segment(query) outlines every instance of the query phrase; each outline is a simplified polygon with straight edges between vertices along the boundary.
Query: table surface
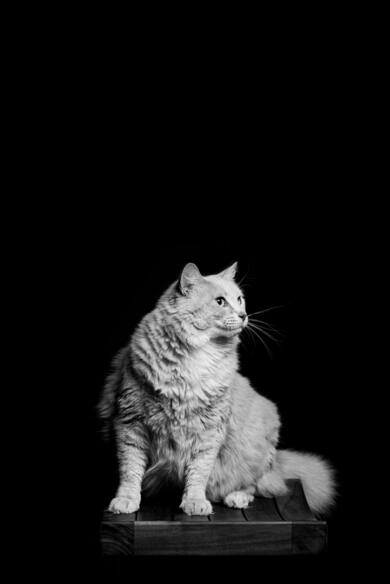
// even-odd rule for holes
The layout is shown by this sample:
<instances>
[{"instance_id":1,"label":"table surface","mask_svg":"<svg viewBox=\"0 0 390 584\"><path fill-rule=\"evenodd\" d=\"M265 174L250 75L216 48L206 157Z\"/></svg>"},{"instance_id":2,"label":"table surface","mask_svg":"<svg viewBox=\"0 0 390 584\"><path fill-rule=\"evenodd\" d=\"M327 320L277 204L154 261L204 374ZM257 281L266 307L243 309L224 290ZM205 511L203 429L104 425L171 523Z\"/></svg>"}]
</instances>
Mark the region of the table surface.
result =
<instances>
[{"instance_id":1,"label":"table surface","mask_svg":"<svg viewBox=\"0 0 390 584\"><path fill-rule=\"evenodd\" d=\"M326 549L327 537L327 522L316 519L308 506L301 483L297 480L288 480L289 493L281 497L270 498L258 497L245 509L232 509L220 504L213 504L213 513L208 516L188 516L174 503L167 501L143 500L139 511L132 514L115 514L105 511L101 522L101 539L103 556L123 555L273 555L318 554Z\"/></svg>"}]
</instances>

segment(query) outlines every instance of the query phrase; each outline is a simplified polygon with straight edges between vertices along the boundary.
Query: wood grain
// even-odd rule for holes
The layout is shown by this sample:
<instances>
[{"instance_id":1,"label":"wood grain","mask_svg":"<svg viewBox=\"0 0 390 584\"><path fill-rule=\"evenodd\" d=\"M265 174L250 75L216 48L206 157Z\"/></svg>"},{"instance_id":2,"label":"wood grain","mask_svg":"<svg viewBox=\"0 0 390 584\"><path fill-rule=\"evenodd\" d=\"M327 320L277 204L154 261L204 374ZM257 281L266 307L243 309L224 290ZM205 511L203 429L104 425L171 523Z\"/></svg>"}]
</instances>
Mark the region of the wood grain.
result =
<instances>
[{"instance_id":1,"label":"wood grain","mask_svg":"<svg viewBox=\"0 0 390 584\"><path fill-rule=\"evenodd\" d=\"M215 522L245 522L246 518L242 511L243 510L230 508L220 503L213 503L213 513L209 517L210 521Z\"/></svg>"},{"instance_id":2,"label":"wood grain","mask_svg":"<svg viewBox=\"0 0 390 584\"><path fill-rule=\"evenodd\" d=\"M248 508L244 509L243 512L245 516L248 521L266 522L270 521L274 522L278 522L282 521L280 514L279 514L275 505L274 499L270 498L259 497L255 497L255 500L250 504Z\"/></svg>"},{"instance_id":3,"label":"wood grain","mask_svg":"<svg viewBox=\"0 0 390 584\"><path fill-rule=\"evenodd\" d=\"M219 522L205 524L201 522L184 523L176 522L169 524L148 523L142 524L135 522L134 555L262 555L291 554L291 523L265 524L258 524L246 522L239 523L233 522L217 523Z\"/></svg>"},{"instance_id":4,"label":"wood grain","mask_svg":"<svg viewBox=\"0 0 390 584\"><path fill-rule=\"evenodd\" d=\"M184 513L184 511L179 508L178 508L174 510L173 517L173 521L176 521L188 523L192 523L196 522L201 523L208 523L209 521L209 517L211 516L190 516Z\"/></svg>"},{"instance_id":5,"label":"wood grain","mask_svg":"<svg viewBox=\"0 0 390 584\"><path fill-rule=\"evenodd\" d=\"M137 521L141 522L146 521L169 521L173 519L173 510L171 506L166 502L159 503L154 500L147 501L141 502L140 510L137 513Z\"/></svg>"},{"instance_id":6,"label":"wood grain","mask_svg":"<svg viewBox=\"0 0 390 584\"><path fill-rule=\"evenodd\" d=\"M280 497L276 497L275 500L276 506L282 518L286 521L315 521L315 517L311 511L306 500L301 482L298 480L288 480L287 483L289 490L288 494Z\"/></svg>"},{"instance_id":7,"label":"wood grain","mask_svg":"<svg viewBox=\"0 0 390 584\"><path fill-rule=\"evenodd\" d=\"M306 523L292 523L292 553L301 555L318 554L324 551L327 545L327 522L317 521L316 522Z\"/></svg>"},{"instance_id":8,"label":"wood grain","mask_svg":"<svg viewBox=\"0 0 390 584\"><path fill-rule=\"evenodd\" d=\"M131 556L134 552L134 527L135 523L133 522L129 524L116 522L109 523L104 521L101 526L100 537L103 556Z\"/></svg>"},{"instance_id":9,"label":"wood grain","mask_svg":"<svg viewBox=\"0 0 390 584\"><path fill-rule=\"evenodd\" d=\"M107 510L103 514L102 523L117 524L129 524L133 523L136 519L136 513L126 514L125 513L121 514L115 514Z\"/></svg>"},{"instance_id":10,"label":"wood grain","mask_svg":"<svg viewBox=\"0 0 390 584\"><path fill-rule=\"evenodd\" d=\"M102 552L104 556L159 555L296 555L318 554L327 547L327 522L316 520L309 508L300 481L288 481L290 491L286 496L270 499L259 497L245 510L230 509L221 504L213 504L214 513L209 516L188 516L178 508L178 501L160 500L143 500L140 509L137 513L116 515L106 511L103 515L101 526L101 538Z\"/></svg>"}]
</instances>

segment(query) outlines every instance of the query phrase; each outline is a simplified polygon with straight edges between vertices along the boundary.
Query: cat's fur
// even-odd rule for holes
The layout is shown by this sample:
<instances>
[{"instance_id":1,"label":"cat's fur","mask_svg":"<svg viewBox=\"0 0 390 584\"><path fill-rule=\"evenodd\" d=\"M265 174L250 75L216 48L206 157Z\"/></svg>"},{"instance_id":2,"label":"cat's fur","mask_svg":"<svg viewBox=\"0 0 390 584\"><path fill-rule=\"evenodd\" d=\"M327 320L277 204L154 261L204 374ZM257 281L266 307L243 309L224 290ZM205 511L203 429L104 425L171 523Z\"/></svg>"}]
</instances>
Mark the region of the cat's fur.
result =
<instances>
[{"instance_id":1,"label":"cat's fur","mask_svg":"<svg viewBox=\"0 0 390 584\"><path fill-rule=\"evenodd\" d=\"M156 491L168 480L183 488L181 508L188 514L205 515L212 512L211 501L222 501L230 507L245 508L253 499L254 495L270 496L286 493L285 478L301 478L309 505L314 512L324 512L333 501L334 483L331 467L317 456L277 450L280 422L275 404L258 394L239 372L238 354L239 334L248 322L242 292L234 280L236 264L218 275L203 277L194 264L187 264L179 280L170 286L157 303L156 308L142 319L128 345L116 356L99 405L100 414L106 420L112 420L116 434L119 462L120 482L116 495L109 507L113 513L132 513L140 507L141 491ZM221 305L221 296L226 300L226 305Z\"/></svg>"}]
</instances>

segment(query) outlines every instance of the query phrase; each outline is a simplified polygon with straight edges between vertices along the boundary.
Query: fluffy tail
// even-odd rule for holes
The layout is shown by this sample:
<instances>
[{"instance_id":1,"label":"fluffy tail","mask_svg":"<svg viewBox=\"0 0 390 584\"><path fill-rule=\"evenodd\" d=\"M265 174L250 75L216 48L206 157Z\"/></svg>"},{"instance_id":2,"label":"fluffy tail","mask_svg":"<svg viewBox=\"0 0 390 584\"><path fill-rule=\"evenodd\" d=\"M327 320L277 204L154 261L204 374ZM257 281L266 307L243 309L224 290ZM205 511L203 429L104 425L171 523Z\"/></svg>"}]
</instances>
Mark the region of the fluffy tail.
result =
<instances>
[{"instance_id":1,"label":"fluffy tail","mask_svg":"<svg viewBox=\"0 0 390 584\"><path fill-rule=\"evenodd\" d=\"M107 377L97 406L97 414L100 419L102 425L101 430L104 437L108 438L110 434L112 420L115 414L117 397L123 381L124 369L126 363L127 351L126 349L122 349L115 357L112 362L111 371Z\"/></svg>"},{"instance_id":2,"label":"fluffy tail","mask_svg":"<svg viewBox=\"0 0 390 584\"><path fill-rule=\"evenodd\" d=\"M301 453L289 450L278 450L276 454L275 467L276 472L281 475L282 479L295 478L301 480L307 501L313 512L317 514L324 514L333 504L336 492L336 486L334 476L334 471L327 461L323 460L320 456L306 453Z\"/></svg>"}]
</instances>

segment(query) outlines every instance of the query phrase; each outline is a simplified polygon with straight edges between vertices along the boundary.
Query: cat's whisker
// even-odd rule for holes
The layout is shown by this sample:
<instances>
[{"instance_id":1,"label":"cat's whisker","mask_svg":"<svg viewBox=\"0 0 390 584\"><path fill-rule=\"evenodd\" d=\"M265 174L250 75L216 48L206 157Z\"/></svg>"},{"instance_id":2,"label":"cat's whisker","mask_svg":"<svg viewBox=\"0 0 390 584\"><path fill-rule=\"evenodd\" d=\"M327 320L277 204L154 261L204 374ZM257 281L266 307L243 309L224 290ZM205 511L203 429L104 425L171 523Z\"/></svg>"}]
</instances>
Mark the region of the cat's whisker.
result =
<instances>
[{"instance_id":1,"label":"cat's whisker","mask_svg":"<svg viewBox=\"0 0 390 584\"><path fill-rule=\"evenodd\" d=\"M244 347L246 351L247 350L247 346L244 339L243 335L241 335L240 338L240 343L241 341Z\"/></svg>"},{"instance_id":2,"label":"cat's whisker","mask_svg":"<svg viewBox=\"0 0 390 584\"><path fill-rule=\"evenodd\" d=\"M248 326L243 329L243 333L248 333L249 337L254 344L255 346L256 344L254 338L254 336L252 331Z\"/></svg>"},{"instance_id":3,"label":"cat's whisker","mask_svg":"<svg viewBox=\"0 0 390 584\"><path fill-rule=\"evenodd\" d=\"M269 326L274 326L271 323L265 320L260 319L257 317L255 318L251 317L251 321L263 323Z\"/></svg>"},{"instance_id":4,"label":"cat's whisker","mask_svg":"<svg viewBox=\"0 0 390 584\"><path fill-rule=\"evenodd\" d=\"M249 327L249 325L247 326L248 330L251 330L252 334L256 336L262 343L266 349L270 357L272 358L272 353L269 348L268 346L259 334L254 329Z\"/></svg>"},{"instance_id":5,"label":"cat's whisker","mask_svg":"<svg viewBox=\"0 0 390 584\"><path fill-rule=\"evenodd\" d=\"M259 326L252 323L248 323L248 326L253 328L252 329L262 333L269 337L272 340L276 343L278 344L279 342L279 340L274 337L268 332Z\"/></svg>"},{"instance_id":6,"label":"cat's whisker","mask_svg":"<svg viewBox=\"0 0 390 584\"><path fill-rule=\"evenodd\" d=\"M245 327L247 328L244 328L243 333L247 332L249 336L250 339L255 346L256 344L253 338L251 330L250 331L249 327Z\"/></svg>"},{"instance_id":7,"label":"cat's whisker","mask_svg":"<svg viewBox=\"0 0 390 584\"><path fill-rule=\"evenodd\" d=\"M237 286L242 287L250 286L249 280L250 281L256 281L256 278L250 277L248 277L249 271L244 275L244 277L238 282ZM246 281L247 282L243 283L245 279Z\"/></svg>"},{"instance_id":8,"label":"cat's whisker","mask_svg":"<svg viewBox=\"0 0 390 584\"><path fill-rule=\"evenodd\" d=\"M268 333L268 332L263 329L256 327L252 325L252 330L253 332L256 331L260 334L260 336L264 335L273 341L274 343L279 344L279 340L274 337Z\"/></svg>"},{"instance_id":9,"label":"cat's whisker","mask_svg":"<svg viewBox=\"0 0 390 584\"><path fill-rule=\"evenodd\" d=\"M261 336L255 333L255 331L252 331L260 340L264 346L268 354L269 354L270 358L272 358L272 353L267 344Z\"/></svg>"},{"instance_id":10,"label":"cat's whisker","mask_svg":"<svg viewBox=\"0 0 390 584\"><path fill-rule=\"evenodd\" d=\"M256 346L256 343L253 333L249 327L247 327L243 330L246 331L247 331L249 335L249 337L251 340L254 346Z\"/></svg>"},{"instance_id":11,"label":"cat's whisker","mask_svg":"<svg viewBox=\"0 0 390 584\"><path fill-rule=\"evenodd\" d=\"M285 334L281 331L277 329L268 323L264 321L259 319L255 319L251 318L250 321L250 323L256 323L261 325L272 331L273 333L282 336L280 337L285 337Z\"/></svg>"},{"instance_id":12,"label":"cat's whisker","mask_svg":"<svg viewBox=\"0 0 390 584\"><path fill-rule=\"evenodd\" d=\"M239 288L240 287L242 286L242 282L244 281L247 276L249 272L248 270L243 277L242 277L238 283Z\"/></svg>"},{"instance_id":13,"label":"cat's whisker","mask_svg":"<svg viewBox=\"0 0 390 584\"><path fill-rule=\"evenodd\" d=\"M258 311L248 314L248 317L253 316L258 314L262 314L276 309L285 307L288 305L286 304L282 304L284 305L279 305L271 307Z\"/></svg>"},{"instance_id":14,"label":"cat's whisker","mask_svg":"<svg viewBox=\"0 0 390 584\"><path fill-rule=\"evenodd\" d=\"M251 322L254 322L262 324L268 327L269 328L274 328L274 330L277 330L275 327L266 321L256 318L250 318Z\"/></svg>"}]
</instances>

